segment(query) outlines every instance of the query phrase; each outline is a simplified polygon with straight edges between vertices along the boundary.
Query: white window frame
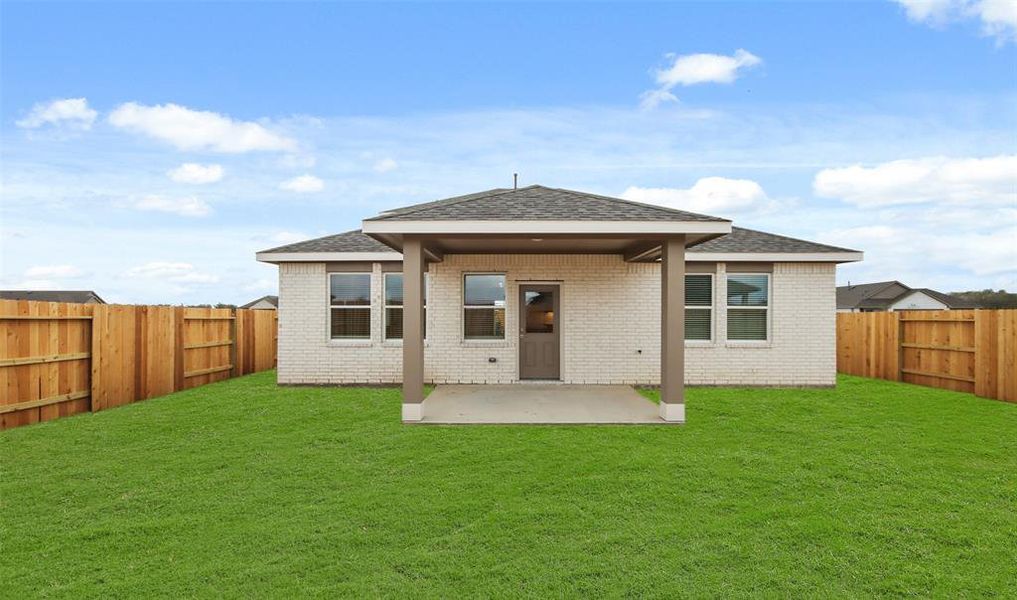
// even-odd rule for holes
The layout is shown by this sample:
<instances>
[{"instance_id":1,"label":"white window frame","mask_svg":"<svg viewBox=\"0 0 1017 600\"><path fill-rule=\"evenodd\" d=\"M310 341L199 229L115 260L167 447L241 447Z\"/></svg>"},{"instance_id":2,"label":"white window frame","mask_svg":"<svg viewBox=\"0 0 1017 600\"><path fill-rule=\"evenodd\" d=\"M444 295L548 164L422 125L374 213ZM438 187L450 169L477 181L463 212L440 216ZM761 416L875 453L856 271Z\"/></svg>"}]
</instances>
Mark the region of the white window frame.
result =
<instances>
[{"instance_id":1,"label":"white window frame","mask_svg":"<svg viewBox=\"0 0 1017 600\"><path fill-rule=\"evenodd\" d=\"M728 313L732 310L765 310L766 321L765 325L766 335L765 340L742 340L730 339L729 327L725 327L725 343L733 345L744 345L767 346L772 343L771 318L773 274L769 272L730 272L725 273L725 292L724 296L725 310L725 326L728 320ZM727 287L732 276L765 276L767 280L767 302L765 306L732 306L728 304L728 296Z\"/></svg>"},{"instance_id":2,"label":"white window frame","mask_svg":"<svg viewBox=\"0 0 1017 600\"><path fill-rule=\"evenodd\" d=\"M461 306L460 319L461 339L463 343L474 344L498 344L506 342L509 329L508 316L509 318L508 305L509 294L507 273L503 272L463 272L461 279L462 292L461 293ZM500 308L504 311L505 319L505 326L502 338L467 338L465 331L465 311L473 309L496 309ZM494 275L503 277L503 284L504 298L502 307L483 305L466 305L466 287L465 283L468 276L482 276L484 275Z\"/></svg>"},{"instance_id":3,"label":"white window frame","mask_svg":"<svg viewBox=\"0 0 1017 600\"><path fill-rule=\"evenodd\" d=\"M710 310L710 336L708 340L690 339L684 339L685 343L691 345L712 345L716 340L716 335L715 318L717 302L716 285L715 273L686 273L686 278L692 276L704 276L710 278L711 301L710 306L698 305L685 305L685 310L693 309L698 310ZM683 311L683 319L686 317Z\"/></svg>"},{"instance_id":4,"label":"white window frame","mask_svg":"<svg viewBox=\"0 0 1017 600\"><path fill-rule=\"evenodd\" d=\"M405 278L403 272L392 271L382 273L382 295L381 299L382 309L382 334L384 342L393 343L401 343L403 338L391 338L387 336L388 313L389 309L398 309L403 310L405 306L405 296L404 303L400 305L389 305L387 299L388 277L394 275L404 276L404 295L405 293ZM425 334L424 338L426 341L426 334L427 330L426 323L426 310L428 302L429 290L429 273L424 273L423 287L424 295Z\"/></svg>"},{"instance_id":5,"label":"white window frame","mask_svg":"<svg viewBox=\"0 0 1017 600\"><path fill-rule=\"evenodd\" d=\"M373 327L374 297L373 276L371 272L363 271L345 271L343 272L331 272L327 274L327 298L328 314L326 335L330 343L363 345L370 344L373 338ZM331 281L333 277L340 275L352 275L367 276L369 284L369 305L337 306L333 305L331 299ZM367 337L332 337L332 317L333 309L364 309L368 309L369 319L369 330Z\"/></svg>"}]
</instances>

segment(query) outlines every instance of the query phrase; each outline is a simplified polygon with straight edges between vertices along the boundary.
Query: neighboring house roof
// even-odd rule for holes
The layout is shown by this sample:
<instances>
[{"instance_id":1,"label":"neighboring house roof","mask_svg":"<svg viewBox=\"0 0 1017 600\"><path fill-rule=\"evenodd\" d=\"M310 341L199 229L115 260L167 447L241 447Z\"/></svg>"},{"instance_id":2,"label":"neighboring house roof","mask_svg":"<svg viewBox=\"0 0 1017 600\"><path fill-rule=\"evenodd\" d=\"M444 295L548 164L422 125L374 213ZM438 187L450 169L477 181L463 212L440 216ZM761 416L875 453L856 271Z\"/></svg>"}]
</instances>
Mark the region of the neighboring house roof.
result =
<instances>
[{"instance_id":1,"label":"neighboring house roof","mask_svg":"<svg viewBox=\"0 0 1017 600\"><path fill-rule=\"evenodd\" d=\"M897 281L885 281L872 283L843 286L837 287L837 308L841 309L862 308L880 308L888 306L902 294L912 289Z\"/></svg>"},{"instance_id":2,"label":"neighboring house roof","mask_svg":"<svg viewBox=\"0 0 1017 600\"><path fill-rule=\"evenodd\" d=\"M50 302L77 303L87 303L106 304L106 302L93 291L86 290L0 290L0 299L9 300L24 300Z\"/></svg>"},{"instance_id":3,"label":"neighboring house roof","mask_svg":"<svg viewBox=\"0 0 1017 600\"><path fill-rule=\"evenodd\" d=\"M896 280L863 284L859 284L836 287L837 309L871 309L875 310L886 309L902 298L914 292L922 292L952 309L978 308L977 303L926 288L912 288Z\"/></svg>"},{"instance_id":4,"label":"neighboring house roof","mask_svg":"<svg viewBox=\"0 0 1017 600\"><path fill-rule=\"evenodd\" d=\"M702 221L727 222L727 219L583 192L535 185L517 189L498 188L477 193L405 207L383 213L366 221L406 220L415 221L465 221L482 220L486 221L531 220L564 221Z\"/></svg>"},{"instance_id":5,"label":"neighboring house roof","mask_svg":"<svg viewBox=\"0 0 1017 600\"><path fill-rule=\"evenodd\" d=\"M927 288L916 288L912 291L919 291L945 304L949 309L967 309L980 308L979 304L970 300L941 292Z\"/></svg>"},{"instance_id":6,"label":"neighboring house roof","mask_svg":"<svg viewBox=\"0 0 1017 600\"><path fill-rule=\"evenodd\" d=\"M252 307L260 303L264 302L278 308L278 296L274 295L266 295L242 306L239 308L247 309Z\"/></svg>"}]
</instances>

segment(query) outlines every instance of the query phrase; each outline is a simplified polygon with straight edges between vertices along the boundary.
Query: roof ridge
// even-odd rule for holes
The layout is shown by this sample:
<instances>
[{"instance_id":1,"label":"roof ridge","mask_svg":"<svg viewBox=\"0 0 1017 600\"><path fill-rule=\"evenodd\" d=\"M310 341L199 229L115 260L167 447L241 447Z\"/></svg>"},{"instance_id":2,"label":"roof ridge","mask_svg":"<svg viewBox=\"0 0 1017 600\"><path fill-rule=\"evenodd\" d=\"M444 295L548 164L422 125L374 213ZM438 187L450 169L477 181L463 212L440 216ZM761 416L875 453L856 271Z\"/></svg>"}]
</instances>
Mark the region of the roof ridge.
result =
<instances>
[{"instance_id":1,"label":"roof ridge","mask_svg":"<svg viewBox=\"0 0 1017 600\"><path fill-rule=\"evenodd\" d=\"M437 204L442 203L441 207L453 206L468 201L475 200L481 198L488 198L516 191L527 188L515 188L511 189L503 188L493 188L484 192L479 192L472 194L466 194L456 199L455 197L436 200L418 205L414 208L408 207L401 209L396 209L392 212L401 216L418 212L432 208ZM386 218L390 216L383 213L369 220ZM526 187L536 187L532 185Z\"/></svg>"},{"instance_id":2,"label":"roof ridge","mask_svg":"<svg viewBox=\"0 0 1017 600\"><path fill-rule=\"evenodd\" d=\"M678 214L691 215L730 222L732 220L711 215L667 207L610 196L586 192L581 192L564 188L546 188L578 196L590 196L599 198L657 210L670 214Z\"/></svg>"}]
</instances>

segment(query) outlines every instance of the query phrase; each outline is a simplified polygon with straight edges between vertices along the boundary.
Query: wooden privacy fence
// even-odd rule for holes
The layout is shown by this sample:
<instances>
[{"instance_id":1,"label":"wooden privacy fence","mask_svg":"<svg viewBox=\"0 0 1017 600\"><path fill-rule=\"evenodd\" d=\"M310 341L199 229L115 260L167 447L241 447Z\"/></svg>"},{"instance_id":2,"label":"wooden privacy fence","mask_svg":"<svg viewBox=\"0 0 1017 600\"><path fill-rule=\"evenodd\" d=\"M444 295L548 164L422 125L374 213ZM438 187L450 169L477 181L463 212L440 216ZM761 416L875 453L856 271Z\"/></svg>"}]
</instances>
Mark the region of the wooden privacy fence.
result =
<instances>
[{"instance_id":1,"label":"wooden privacy fence","mask_svg":"<svg viewBox=\"0 0 1017 600\"><path fill-rule=\"evenodd\" d=\"M979 396L1017 403L1017 310L992 310L912 311L859 313L837 313L837 368L841 373L892 380L973 393Z\"/></svg>"},{"instance_id":2,"label":"wooden privacy fence","mask_svg":"<svg viewBox=\"0 0 1017 600\"><path fill-rule=\"evenodd\" d=\"M97 411L233 377L274 368L276 361L277 332L276 311L121 305L92 305L4 300L0 302L0 430L88 411Z\"/></svg>"}]
</instances>

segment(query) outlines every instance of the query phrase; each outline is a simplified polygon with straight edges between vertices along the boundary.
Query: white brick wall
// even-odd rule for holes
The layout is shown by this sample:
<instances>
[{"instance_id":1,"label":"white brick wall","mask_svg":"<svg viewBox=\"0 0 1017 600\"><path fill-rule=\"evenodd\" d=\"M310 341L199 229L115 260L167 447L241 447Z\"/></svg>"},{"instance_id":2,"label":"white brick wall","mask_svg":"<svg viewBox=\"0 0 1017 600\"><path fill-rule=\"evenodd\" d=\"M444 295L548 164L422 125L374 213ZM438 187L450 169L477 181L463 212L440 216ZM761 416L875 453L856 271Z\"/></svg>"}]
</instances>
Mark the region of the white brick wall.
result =
<instances>
[{"instance_id":1,"label":"white brick wall","mask_svg":"<svg viewBox=\"0 0 1017 600\"><path fill-rule=\"evenodd\" d=\"M660 353L660 264L625 262L617 255L446 255L444 261L430 266L425 378L434 383L504 383L517 381L517 299L519 282L559 282L561 286L561 378L567 383L659 383ZM835 374L835 265L814 263L776 263L771 278L771 334L768 343L726 342L725 264L719 263L715 278L714 341L686 343L686 382L691 385L833 385ZM327 274L323 263L285 263L280 265L279 350L279 383L392 383L401 380L401 343L383 341L382 271L376 263L372 276L372 340L360 342L328 340ZM507 280L507 340L497 342L463 341L461 330L462 274L470 272L504 272Z\"/></svg>"}]
</instances>

